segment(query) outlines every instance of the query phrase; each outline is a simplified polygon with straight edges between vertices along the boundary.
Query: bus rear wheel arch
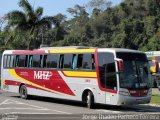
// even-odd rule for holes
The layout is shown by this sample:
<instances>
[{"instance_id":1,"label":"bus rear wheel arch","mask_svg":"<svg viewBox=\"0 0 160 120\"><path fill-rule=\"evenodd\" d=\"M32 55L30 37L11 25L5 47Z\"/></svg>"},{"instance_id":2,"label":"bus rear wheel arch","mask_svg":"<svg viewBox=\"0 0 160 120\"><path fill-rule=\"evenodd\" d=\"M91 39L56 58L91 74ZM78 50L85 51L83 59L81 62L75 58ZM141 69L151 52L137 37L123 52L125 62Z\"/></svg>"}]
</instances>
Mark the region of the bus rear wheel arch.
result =
<instances>
[{"instance_id":1,"label":"bus rear wheel arch","mask_svg":"<svg viewBox=\"0 0 160 120\"><path fill-rule=\"evenodd\" d=\"M20 97L23 99L27 99L28 97L27 87L23 84L21 84L19 90Z\"/></svg>"},{"instance_id":2,"label":"bus rear wheel arch","mask_svg":"<svg viewBox=\"0 0 160 120\"><path fill-rule=\"evenodd\" d=\"M94 96L91 90L85 90L82 95L82 101L86 103L88 108L91 109L93 109L95 105L94 102Z\"/></svg>"}]
</instances>

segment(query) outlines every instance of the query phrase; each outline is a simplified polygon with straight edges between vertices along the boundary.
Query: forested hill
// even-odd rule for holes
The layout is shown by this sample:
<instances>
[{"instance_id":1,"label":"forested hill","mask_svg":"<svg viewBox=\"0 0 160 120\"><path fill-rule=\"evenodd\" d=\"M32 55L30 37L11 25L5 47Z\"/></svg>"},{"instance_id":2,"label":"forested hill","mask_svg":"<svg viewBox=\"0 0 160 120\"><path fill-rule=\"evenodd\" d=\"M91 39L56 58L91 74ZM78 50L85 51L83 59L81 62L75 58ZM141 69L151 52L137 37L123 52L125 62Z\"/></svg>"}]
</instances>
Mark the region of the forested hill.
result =
<instances>
[{"instance_id":1,"label":"forested hill","mask_svg":"<svg viewBox=\"0 0 160 120\"><path fill-rule=\"evenodd\" d=\"M61 14L51 17L53 19L51 23L53 25L45 30L44 29L36 29L37 26L29 28L24 30L23 27L18 27L22 24L17 23L23 21L13 22L12 17L8 17L8 25L5 30L1 32L1 44L1 49L7 48L20 49L26 49L30 47L38 48L41 43L42 39L41 35L39 33L43 30L43 42L50 46L55 46L78 45L82 45L102 47L128 48L133 49L145 51L154 50L160 50L160 0L124 0L120 5L112 7L108 6L108 8L104 10L96 8L93 10L91 14L88 14L86 8L77 5L73 8L69 8L68 11L73 17L72 19L66 20L65 16Z\"/></svg>"}]
</instances>

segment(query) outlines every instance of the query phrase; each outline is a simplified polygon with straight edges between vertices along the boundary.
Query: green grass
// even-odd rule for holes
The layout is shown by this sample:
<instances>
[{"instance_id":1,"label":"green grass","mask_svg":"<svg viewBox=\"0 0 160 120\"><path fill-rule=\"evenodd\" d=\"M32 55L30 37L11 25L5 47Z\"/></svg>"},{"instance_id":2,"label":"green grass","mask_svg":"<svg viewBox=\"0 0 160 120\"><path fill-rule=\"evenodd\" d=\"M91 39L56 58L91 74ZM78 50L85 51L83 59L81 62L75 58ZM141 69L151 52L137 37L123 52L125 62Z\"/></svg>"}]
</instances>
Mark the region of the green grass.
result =
<instances>
[{"instance_id":1,"label":"green grass","mask_svg":"<svg viewBox=\"0 0 160 120\"><path fill-rule=\"evenodd\" d=\"M160 105L160 95L152 95L151 102L151 104L155 104Z\"/></svg>"}]
</instances>

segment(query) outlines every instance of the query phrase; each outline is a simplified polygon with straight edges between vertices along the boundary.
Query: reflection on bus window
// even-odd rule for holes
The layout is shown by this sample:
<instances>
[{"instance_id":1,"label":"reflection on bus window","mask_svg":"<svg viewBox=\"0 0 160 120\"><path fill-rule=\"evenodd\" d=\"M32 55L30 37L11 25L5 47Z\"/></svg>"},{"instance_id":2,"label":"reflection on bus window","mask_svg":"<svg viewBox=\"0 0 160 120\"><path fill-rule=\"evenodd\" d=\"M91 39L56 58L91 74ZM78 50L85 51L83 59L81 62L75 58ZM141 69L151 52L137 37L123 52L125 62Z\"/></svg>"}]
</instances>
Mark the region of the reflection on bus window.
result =
<instances>
[{"instance_id":1,"label":"reflection on bus window","mask_svg":"<svg viewBox=\"0 0 160 120\"><path fill-rule=\"evenodd\" d=\"M18 67L19 61L19 55L17 55L16 58L16 65L14 66Z\"/></svg>"},{"instance_id":2,"label":"reflection on bus window","mask_svg":"<svg viewBox=\"0 0 160 120\"><path fill-rule=\"evenodd\" d=\"M76 69L77 65L77 58L76 54L73 55L72 64L72 69Z\"/></svg>"},{"instance_id":3,"label":"reflection on bus window","mask_svg":"<svg viewBox=\"0 0 160 120\"><path fill-rule=\"evenodd\" d=\"M71 69L72 67L72 56L74 55L70 54L65 54L64 57L64 67L63 68L67 69Z\"/></svg>"},{"instance_id":4,"label":"reflection on bus window","mask_svg":"<svg viewBox=\"0 0 160 120\"><path fill-rule=\"evenodd\" d=\"M83 69L92 69L92 63L91 58L91 54L84 54L83 57Z\"/></svg>"},{"instance_id":5,"label":"reflection on bus window","mask_svg":"<svg viewBox=\"0 0 160 120\"><path fill-rule=\"evenodd\" d=\"M83 54L79 54L78 57L77 64L77 68L80 69L82 68Z\"/></svg>"},{"instance_id":6,"label":"reflection on bus window","mask_svg":"<svg viewBox=\"0 0 160 120\"><path fill-rule=\"evenodd\" d=\"M46 67L49 68L57 68L57 64L59 63L57 63L59 56L60 55L47 55L46 62Z\"/></svg>"},{"instance_id":7,"label":"reflection on bus window","mask_svg":"<svg viewBox=\"0 0 160 120\"><path fill-rule=\"evenodd\" d=\"M99 64L99 68L100 82L103 88L105 88L115 90L117 88L117 84L116 71L115 66L114 57L113 53L99 53L98 58Z\"/></svg>"},{"instance_id":8,"label":"reflection on bus window","mask_svg":"<svg viewBox=\"0 0 160 120\"><path fill-rule=\"evenodd\" d=\"M29 58L29 67L32 67L33 57L33 55L30 55Z\"/></svg>"},{"instance_id":9,"label":"reflection on bus window","mask_svg":"<svg viewBox=\"0 0 160 120\"><path fill-rule=\"evenodd\" d=\"M63 68L64 60L64 55L60 55L59 66L59 68Z\"/></svg>"},{"instance_id":10,"label":"reflection on bus window","mask_svg":"<svg viewBox=\"0 0 160 120\"><path fill-rule=\"evenodd\" d=\"M33 63L32 61L33 66L31 67L42 67L42 55L33 55Z\"/></svg>"},{"instance_id":11,"label":"reflection on bus window","mask_svg":"<svg viewBox=\"0 0 160 120\"><path fill-rule=\"evenodd\" d=\"M19 58L18 67L27 67L27 57L28 59L27 55L20 55Z\"/></svg>"},{"instance_id":12,"label":"reflection on bus window","mask_svg":"<svg viewBox=\"0 0 160 120\"><path fill-rule=\"evenodd\" d=\"M92 54L92 68L94 71L95 67L95 61L94 54Z\"/></svg>"}]
</instances>

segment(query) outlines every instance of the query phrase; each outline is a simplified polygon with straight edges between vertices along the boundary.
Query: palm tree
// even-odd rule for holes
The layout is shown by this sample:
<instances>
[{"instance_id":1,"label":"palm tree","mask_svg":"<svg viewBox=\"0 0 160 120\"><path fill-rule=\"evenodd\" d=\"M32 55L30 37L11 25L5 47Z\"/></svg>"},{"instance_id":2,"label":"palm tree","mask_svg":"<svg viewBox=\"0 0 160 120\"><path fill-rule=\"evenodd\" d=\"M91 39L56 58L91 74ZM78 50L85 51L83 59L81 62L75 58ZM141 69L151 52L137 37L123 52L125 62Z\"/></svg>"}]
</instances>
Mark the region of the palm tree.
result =
<instances>
[{"instance_id":1,"label":"palm tree","mask_svg":"<svg viewBox=\"0 0 160 120\"><path fill-rule=\"evenodd\" d=\"M34 9L27 0L20 0L19 3L19 8L20 6L23 10L24 11L15 10L10 12L6 15L8 22L8 27L12 30L14 30L18 32L18 34L25 33L29 33L26 43L27 41L27 48L30 49L32 47L38 47L40 43L40 41L36 41L37 39L36 38L42 30L44 27L48 29L50 29L52 25L53 19L55 18L51 17L42 17L43 12L43 8L42 7L38 7L38 8L34 10Z\"/></svg>"}]
</instances>

